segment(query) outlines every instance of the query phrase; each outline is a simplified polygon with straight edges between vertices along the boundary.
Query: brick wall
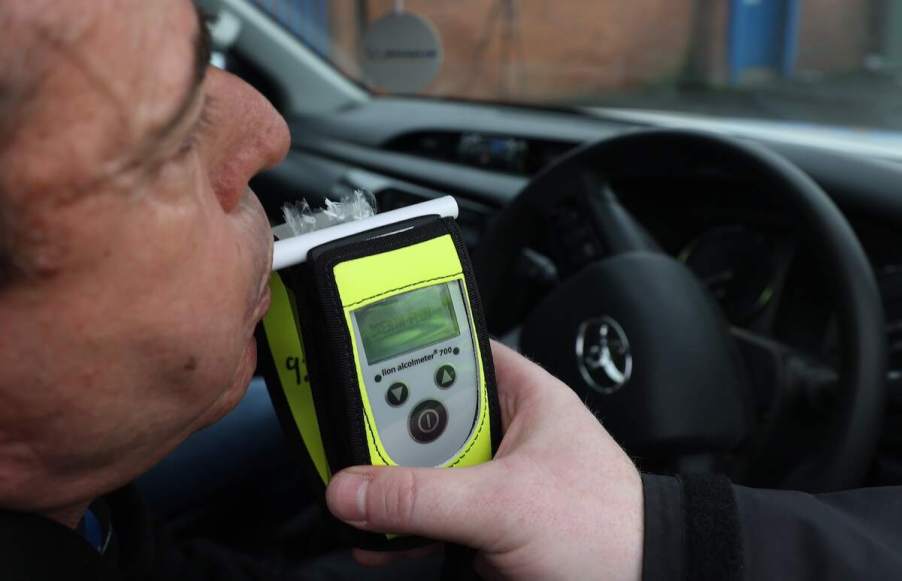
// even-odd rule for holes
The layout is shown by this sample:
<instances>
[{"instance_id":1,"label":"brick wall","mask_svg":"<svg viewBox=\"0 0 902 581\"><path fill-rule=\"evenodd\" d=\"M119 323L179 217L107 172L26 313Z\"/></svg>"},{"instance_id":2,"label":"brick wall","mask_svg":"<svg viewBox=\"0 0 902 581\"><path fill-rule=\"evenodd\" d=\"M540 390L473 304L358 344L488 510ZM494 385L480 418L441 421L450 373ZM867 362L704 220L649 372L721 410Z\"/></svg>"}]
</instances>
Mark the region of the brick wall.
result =
<instances>
[{"instance_id":1,"label":"brick wall","mask_svg":"<svg viewBox=\"0 0 902 581\"><path fill-rule=\"evenodd\" d=\"M496 100L539 101L578 99L583 96L647 85L666 84L680 77L718 85L727 81L729 0L518 0L519 27L508 23L502 14L492 19L493 10L504 3L497 0L406 0L406 9L428 17L440 31L446 58L439 77L425 90L425 94ZM859 68L868 51L872 15L868 7L878 0L803 0L799 33L797 70L835 72ZM393 0L364 0L362 14L351 0L330 2L334 41L340 49L332 53L341 68L359 78L356 62L358 27L392 10Z\"/></svg>"},{"instance_id":2,"label":"brick wall","mask_svg":"<svg viewBox=\"0 0 902 581\"><path fill-rule=\"evenodd\" d=\"M425 93L475 98L503 99L513 93L517 100L549 100L572 97L641 84L662 82L678 76L685 67L692 19L692 0L595 0L591 1L527 0L518 2L520 27L508 24L502 16L492 18L493 10L500 3L495 0L407 0L406 9L429 17L441 33L445 55L445 63L439 76ZM346 29L351 23L343 10L343 17L334 19L336 37L352 55L357 48ZM370 0L366 6L368 15L372 20L389 11L394 3L389 0ZM354 75L356 65L347 58L340 64Z\"/></svg>"},{"instance_id":3,"label":"brick wall","mask_svg":"<svg viewBox=\"0 0 902 581\"><path fill-rule=\"evenodd\" d=\"M873 0L803 0L799 34L799 47L797 66L797 71L841 72L860 68L867 53L873 48L870 43L872 20Z\"/></svg>"}]
</instances>

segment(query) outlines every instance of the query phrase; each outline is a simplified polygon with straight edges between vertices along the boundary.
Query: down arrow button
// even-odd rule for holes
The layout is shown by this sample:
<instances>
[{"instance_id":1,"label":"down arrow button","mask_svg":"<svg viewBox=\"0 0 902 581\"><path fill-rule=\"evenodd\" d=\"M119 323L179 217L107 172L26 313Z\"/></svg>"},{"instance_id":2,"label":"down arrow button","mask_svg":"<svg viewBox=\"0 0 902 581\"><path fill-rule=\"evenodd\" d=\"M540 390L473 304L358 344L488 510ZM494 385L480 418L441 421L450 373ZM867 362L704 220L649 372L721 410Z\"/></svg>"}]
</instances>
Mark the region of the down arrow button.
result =
<instances>
[{"instance_id":1,"label":"down arrow button","mask_svg":"<svg viewBox=\"0 0 902 581\"><path fill-rule=\"evenodd\" d=\"M408 398L409 393L406 384L398 382L391 385L386 394L386 400L388 404L394 407L398 407L404 404Z\"/></svg>"}]
</instances>

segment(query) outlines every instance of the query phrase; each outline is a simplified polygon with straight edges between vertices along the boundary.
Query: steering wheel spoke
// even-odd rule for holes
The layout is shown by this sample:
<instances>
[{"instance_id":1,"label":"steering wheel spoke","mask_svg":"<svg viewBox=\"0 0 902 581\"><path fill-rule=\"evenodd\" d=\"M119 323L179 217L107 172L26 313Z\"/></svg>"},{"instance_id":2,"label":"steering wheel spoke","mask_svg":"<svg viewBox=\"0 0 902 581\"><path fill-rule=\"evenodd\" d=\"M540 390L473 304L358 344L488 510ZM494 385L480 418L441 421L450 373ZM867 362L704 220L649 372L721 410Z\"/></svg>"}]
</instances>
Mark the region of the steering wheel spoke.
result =
<instances>
[{"instance_id":1,"label":"steering wheel spoke","mask_svg":"<svg viewBox=\"0 0 902 581\"><path fill-rule=\"evenodd\" d=\"M592 223L601 243L602 250L605 256L613 256L633 252L661 252L660 248L653 238L620 202L609 182L601 179L593 172L583 172L581 179L583 186L582 192L588 212L588 218Z\"/></svg>"},{"instance_id":2,"label":"steering wheel spoke","mask_svg":"<svg viewBox=\"0 0 902 581\"><path fill-rule=\"evenodd\" d=\"M746 470L739 476L743 483L761 486L777 486L781 484L781 476L792 472L793 468L823 440L830 436L831 418L841 411L842 389L840 372L831 365L777 340L739 328L732 328L730 332L745 365L757 416L757 428L748 448L749 462L745 463Z\"/></svg>"},{"instance_id":3,"label":"steering wheel spoke","mask_svg":"<svg viewBox=\"0 0 902 581\"><path fill-rule=\"evenodd\" d=\"M619 201L608 181L591 171L579 171L561 186L567 189L569 195L562 195L546 207L549 215L556 262L566 274L573 274L593 262L621 254L632 252L660 252L660 248L651 236Z\"/></svg>"},{"instance_id":4,"label":"steering wheel spoke","mask_svg":"<svg viewBox=\"0 0 902 581\"><path fill-rule=\"evenodd\" d=\"M730 328L730 333L744 362L747 372L746 376L754 398L757 415L766 424L775 423L774 417L787 414L828 415L835 412L840 392L840 375L834 367L777 340L739 328Z\"/></svg>"}]
</instances>

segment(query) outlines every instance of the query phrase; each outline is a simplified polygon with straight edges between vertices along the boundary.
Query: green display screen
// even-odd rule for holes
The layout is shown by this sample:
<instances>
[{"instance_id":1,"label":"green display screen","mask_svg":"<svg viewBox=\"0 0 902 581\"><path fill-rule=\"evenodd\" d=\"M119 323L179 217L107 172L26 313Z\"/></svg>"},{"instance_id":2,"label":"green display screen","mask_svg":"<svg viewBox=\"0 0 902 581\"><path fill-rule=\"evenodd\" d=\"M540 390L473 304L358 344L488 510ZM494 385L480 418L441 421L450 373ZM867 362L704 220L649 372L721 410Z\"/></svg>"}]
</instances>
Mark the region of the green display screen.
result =
<instances>
[{"instance_id":1,"label":"green display screen","mask_svg":"<svg viewBox=\"0 0 902 581\"><path fill-rule=\"evenodd\" d=\"M371 364L458 336L460 333L448 284L441 284L401 294L357 310L354 314L368 363Z\"/></svg>"}]
</instances>

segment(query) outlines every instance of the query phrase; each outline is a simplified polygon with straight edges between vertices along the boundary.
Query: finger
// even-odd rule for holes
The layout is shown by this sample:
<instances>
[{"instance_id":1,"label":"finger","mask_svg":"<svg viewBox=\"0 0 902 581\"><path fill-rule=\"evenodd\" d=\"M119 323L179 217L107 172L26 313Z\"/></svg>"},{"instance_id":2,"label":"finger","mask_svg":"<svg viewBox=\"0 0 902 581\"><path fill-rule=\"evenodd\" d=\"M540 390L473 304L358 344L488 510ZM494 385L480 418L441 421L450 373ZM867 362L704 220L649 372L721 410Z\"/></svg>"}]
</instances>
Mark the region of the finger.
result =
<instances>
[{"instance_id":1,"label":"finger","mask_svg":"<svg viewBox=\"0 0 902 581\"><path fill-rule=\"evenodd\" d=\"M361 466L347 469L336 475L328 487L326 497L330 511L338 518L358 528L385 533L410 534L477 547L489 540L493 531L502 526L496 506L486 502L485 492L489 491L494 473L489 464L476 467L445 469Z\"/></svg>"},{"instance_id":2,"label":"finger","mask_svg":"<svg viewBox=\"0 0 902 581\"><path fill-rule=\"evenodd\" d=\"M540 366L503 344L493 341L492 344L493 358L497 380L500 387L506 392L519 395L526 395L547 391L549 384L554 384L557 388L566 386Z\"/></svg>"},{"instance_id":3,"label":"finger","mask_svg":"<svg viewBox=\"0 0 902 581\"><path fill-rule=\"evenodd\" d=\"M442 545L435 543L423 547L402 551L394 551L386 552L370 551L362 549L352 549L352 555L355 561L363 566L372 567L382 567L390 564L398 560L423 558L440 550Z\"/></svg>"},{"instance_id":4,"label":"finger","mask_svg":"<svg viewBox=\"0 0 902 581\"><path fill-rule=\"evenodd\" d=\"M506 431L517 411L531 402L541 407L551 407L535 401L542 398L553 397L572 398L572 390L541 367L515 351L497 342L493 342L492 346L502 418L503 429Z\"/></svg>"}]
</instances>

